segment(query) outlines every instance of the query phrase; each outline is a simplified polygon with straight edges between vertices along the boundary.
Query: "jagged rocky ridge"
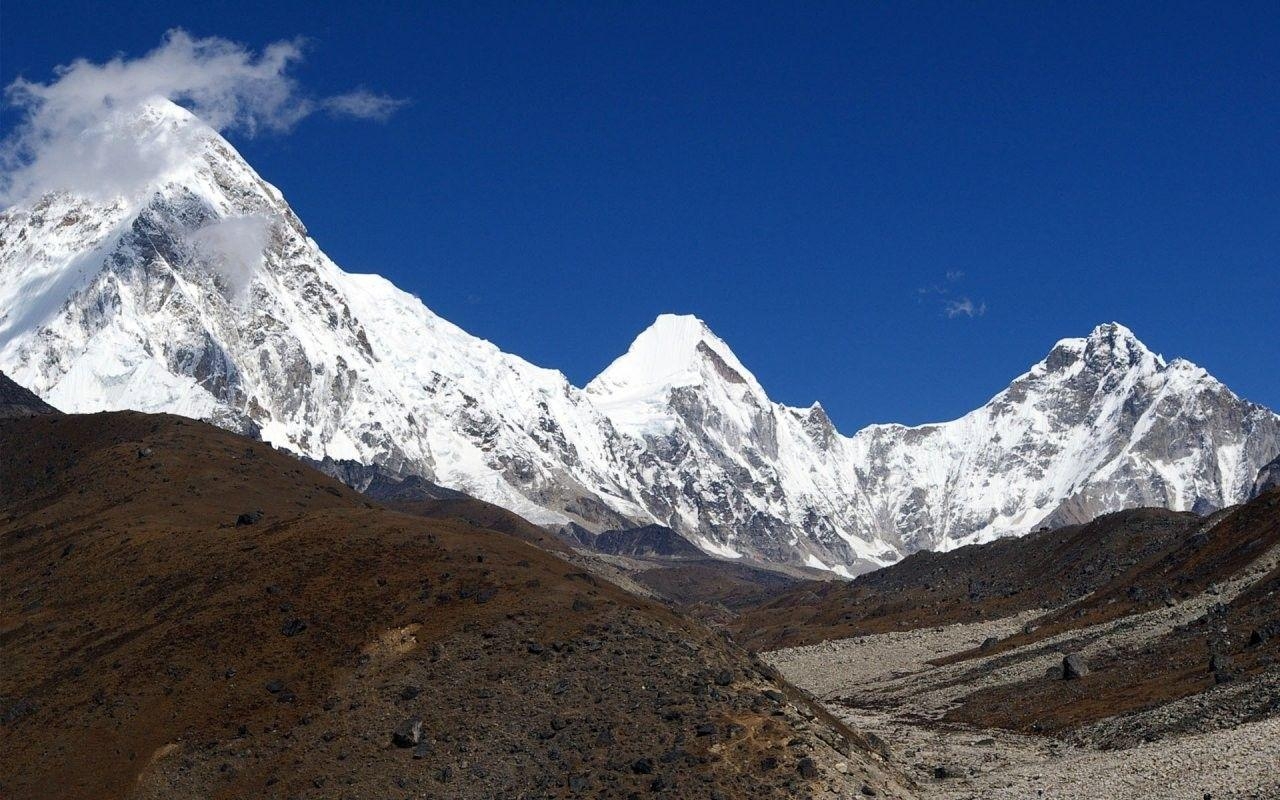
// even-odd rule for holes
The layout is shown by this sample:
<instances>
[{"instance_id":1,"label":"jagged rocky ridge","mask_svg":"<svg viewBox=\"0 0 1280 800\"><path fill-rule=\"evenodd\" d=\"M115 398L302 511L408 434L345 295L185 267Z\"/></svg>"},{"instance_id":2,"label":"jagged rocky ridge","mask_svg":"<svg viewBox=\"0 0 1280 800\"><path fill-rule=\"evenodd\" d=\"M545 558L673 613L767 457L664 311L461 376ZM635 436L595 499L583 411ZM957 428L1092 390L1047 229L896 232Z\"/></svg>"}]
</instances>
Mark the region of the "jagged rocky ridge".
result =
<instances>
[{"instance_id":1,"label":"jagged rocky ridge","mask_svg":"<svg viewBox=\"0 0 1280 800\"><path fill-rule=\"evenodd\" d=\"M1203 370L1183 360L1164 361L1118 324L1101 325L1085 338L1065 340L984 406L953 422L926 426L874 425L851 436L840 435L819 405L800 410L775 403L725 344L697 318L663 315L585 389L464 332L379 276L346 274L324 255L280 193L260 178L223 138L174 104L159 99L144 106L129 123L138 136L179 140L187 152L144 192L105 200L55 193L6 210L0 218L0 366L54 405L70 412L128 408L184 414L257 436L312 459L376 464L392 476L414 476L500 504L542 524L579 524L593 530L655 524L670 526L710 553L804 564L850 574L922 548L945 549L1140 505L1206 511L1245 499L1261 466L1280 451L1280 417L1238 397Z\"/></svg>"}]
</instances>

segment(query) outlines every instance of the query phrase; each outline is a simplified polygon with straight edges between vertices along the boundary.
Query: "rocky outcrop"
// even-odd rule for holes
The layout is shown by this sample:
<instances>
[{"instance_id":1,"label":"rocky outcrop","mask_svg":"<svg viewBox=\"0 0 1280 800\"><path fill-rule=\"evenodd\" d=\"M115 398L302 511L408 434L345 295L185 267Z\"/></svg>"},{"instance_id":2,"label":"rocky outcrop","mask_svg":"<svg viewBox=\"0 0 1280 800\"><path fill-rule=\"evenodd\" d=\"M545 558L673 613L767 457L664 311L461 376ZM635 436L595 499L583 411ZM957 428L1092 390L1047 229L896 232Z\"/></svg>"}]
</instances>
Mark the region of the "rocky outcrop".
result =
<instances>
[{"instance_id":1,"label":"rocky outcrop","mask_svg":"<svg viewBox=\"0 0 1280 800\"><path fill-rule=\"evenodd\" d=\"M1263 466L1259 471L1250 493L1250 498L1258 496L1264 492L1280 486L1280 455L1277 458Z\"/></svg>"},{"instance_id":2,"label":"rocky outcrop","mask_svg":"<svg viewBox=\"0 0 1280 800\"><path fill-rule=\"evenodd\" d=\"M647 525L639 528L607 531L595 537L589 545L596 551L609 554L636 557L672 559L691 558L703 558L705 554L684 537L669 528L657 525Z\"/></svg>"}]
</instances>

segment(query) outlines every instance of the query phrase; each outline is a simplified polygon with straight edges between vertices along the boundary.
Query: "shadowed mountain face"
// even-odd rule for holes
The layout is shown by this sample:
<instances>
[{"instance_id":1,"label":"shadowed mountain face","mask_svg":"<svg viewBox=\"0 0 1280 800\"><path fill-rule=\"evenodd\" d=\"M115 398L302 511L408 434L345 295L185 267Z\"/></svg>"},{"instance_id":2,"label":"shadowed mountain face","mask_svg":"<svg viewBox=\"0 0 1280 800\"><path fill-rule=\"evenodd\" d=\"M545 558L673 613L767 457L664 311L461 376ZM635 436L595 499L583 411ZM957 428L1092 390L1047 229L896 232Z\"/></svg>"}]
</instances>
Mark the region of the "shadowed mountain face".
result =
<instances>
[{"instance_id":1,"label":"shadowed mountain face","mask_svg":"<svg viewBox=\"0 0 1280 800\"><path fill-rule=\"evenodd\" d=\"M592 531L662 524L711 554L822 568L847 577L923 549L946 549L1143 505L1203 512L1245 499L1260 466L1280 452L1280 416L1238 397L1198 366L1151 352L1121 324L1102 324L1084 337L1065 339L983 406L951 422L923 426L875 425L848 436L836 430L820 404L802 409L776 404L731 348L695 317L662 315L613 363L584 388L466 333L379 277L346 273L323 253L278 190L266 183L222 137L173 103L156 102L139 109L128 130L187 142L187 154L138 196L101 202L60 192L0 213L0 309L16 309L0 318L0 366L58 408L73 412L127 409L180 414L253 435L312 459L376 464L395 478L409 475L507 508L538 524L578 524Z\"/></svg>"},{"instance_id":2,"label":"shadowed mountain face","mask_svg":"<svg viewBox=\"0 0 1280 800\"><path fill-rule=\"evenodd\" d=\"M632 529L607 531L595 537L591 543L592 550L607 554L637 557L652 557L668 559L702 559L704 555L702 551L671 529L663 526L652 525Z\"/></svg>"},{"instance_id":3,"label":"shadowed mountain face","mask_svg":"<svg viewBox=\"0 0 1280 800\"><path fill-rule=\"evenodd\" d=\"M1280 455L1277 458L1262 467L1255 480L1251 493L1251 497L1256 497L1269 490L1280 486Z\"/></svg>"},{"instance_id":4,"label":"shadowed mountain face","mask_svg":"<svg viewBox=\"0 0 1280 800\"><path fill-rule=\"evenodd\" d=\"M792 797L832 783L850 797L866 783L888 797L905 791L863 738L818 711L764 666L719 636L494 527L503 519L467 520L492 508L459 500L434 519L390 511L266 445L179 417L124 413L44 416L0 421L0 643L0 796L26 798L327 797L420 796L468 798L614 796L665 790L689 797Z\"/></svg>"},{"instance_id":5,"label":"shadowed mountain face","mask_svg":"<svg viewBox=\"0 0 1280 800\"><path fill-rule=\"evenodd\" d=\"M0 419L15 418L58 413L56 409L25 388L17 384L4 373L0 371Z\"/></svg>"}]
</instances>

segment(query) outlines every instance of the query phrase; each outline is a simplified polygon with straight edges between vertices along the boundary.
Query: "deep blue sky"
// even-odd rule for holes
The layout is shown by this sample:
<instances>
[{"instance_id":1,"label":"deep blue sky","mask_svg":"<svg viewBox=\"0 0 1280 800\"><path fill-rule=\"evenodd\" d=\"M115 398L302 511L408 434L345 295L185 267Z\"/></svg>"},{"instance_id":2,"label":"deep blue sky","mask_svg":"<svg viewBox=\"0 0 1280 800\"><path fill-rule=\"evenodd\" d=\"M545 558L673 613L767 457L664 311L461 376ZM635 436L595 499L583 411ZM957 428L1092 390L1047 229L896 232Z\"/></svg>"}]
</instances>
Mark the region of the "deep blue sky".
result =
<instances>
[{"instance_id":1,"label":"deep blue sky","mask_svg":"<svg viewBox=\"0 0 1280 800\"><path fill-rule=\"evenodd\" d=\"M584 384L661 311L697 313L728 342L776 399L800 406L819 398L845 432L874 421L920 422L954 417L980 404L1064 337L1084 335L1099 321L1122 320L1156 351L1197 361L1244 396L1280 409L1280 6L1275 3L861 3L748 5L449 3L400 14L289 2L111 2L7 2L0 11L0 79L49 79L54 64L150 51L171 26L253 45L301 35L311 38L310 58L295 73L308 90L324 94L362 86L413 100L386 124L311 117L288 136L231 139L263 175L282 189L320 244L346 270L381 272L462 327ZM935 286L987 308L981 316L948 318Z\"/></svg>"}]
</instances>

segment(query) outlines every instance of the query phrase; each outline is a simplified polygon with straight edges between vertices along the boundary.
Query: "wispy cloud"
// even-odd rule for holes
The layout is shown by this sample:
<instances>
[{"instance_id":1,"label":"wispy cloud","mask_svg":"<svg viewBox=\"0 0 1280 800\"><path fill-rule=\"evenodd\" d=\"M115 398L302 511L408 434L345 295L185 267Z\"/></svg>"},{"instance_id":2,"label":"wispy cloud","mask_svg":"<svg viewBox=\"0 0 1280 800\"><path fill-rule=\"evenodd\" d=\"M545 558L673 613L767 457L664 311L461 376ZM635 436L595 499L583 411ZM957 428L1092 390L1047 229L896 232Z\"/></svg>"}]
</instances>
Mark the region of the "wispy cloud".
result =
<instances>
[{"instance_id":1,"label":"wispy cloud","mask_svg":"<svg viewBox=\"0 0 1280 800\"><path fill-rule=\"evenodd\" d=\"M975 302L970 298L966 296L946 300L944 307L944 313L949 318L966 317L971 318L984 315L986 311L986 302Z\"/></svg>"},{"instance_id":2,"label":"wispy cloud","mask_svg":"<svg viewBox=\"0 0 1280 800\"><path fill-rule=\"evenodd\" d=\"M363 89L325 98L321 101L321 105L329 114L379 121L384 121L409 102L408 100L370 92Z\"/></svg>"},{"instance_id":3,"label":"wispy cloud","mask_svg":"<svg viewBox=\"0 0 1280 800\"><path fill-rule=\"evenodd\" d=\"M966 294L961 294L958 290L958 285L964 280L966 273L961 270L949 270L944 273L945 281L917 289L917 295L920 302L928 300L939 302L943 315L950 319L961 318L971 318L983 316L988 308L984 300L975 300Z\"/></svg>"},{"instance_id":4,"label":"wispy cloud","mask_svg":"<svg viewBox=\"0 0 1280 800\"><path fill-rule=\"evenodd\" d=\"M94 192L124 192L162 171L180 143L151 140L140 143L128 124L142 106L161 97L179 103L216 130L249 135L287 132L303 119L317 113L377 120L386 119L406 101L362 89L327 97L309 96L288 72L303 59L306 43L301 39L278 41L258 51L219 37L194 37L179 28L169 31L157 48L137 58L117 57L99 64L82 58L54 69L54 79L46 83L19 78L4 89L7 101L19 110L22 118L0 145L0 199L5 205L54 189Z\"/></svg>"}]
</instances>

